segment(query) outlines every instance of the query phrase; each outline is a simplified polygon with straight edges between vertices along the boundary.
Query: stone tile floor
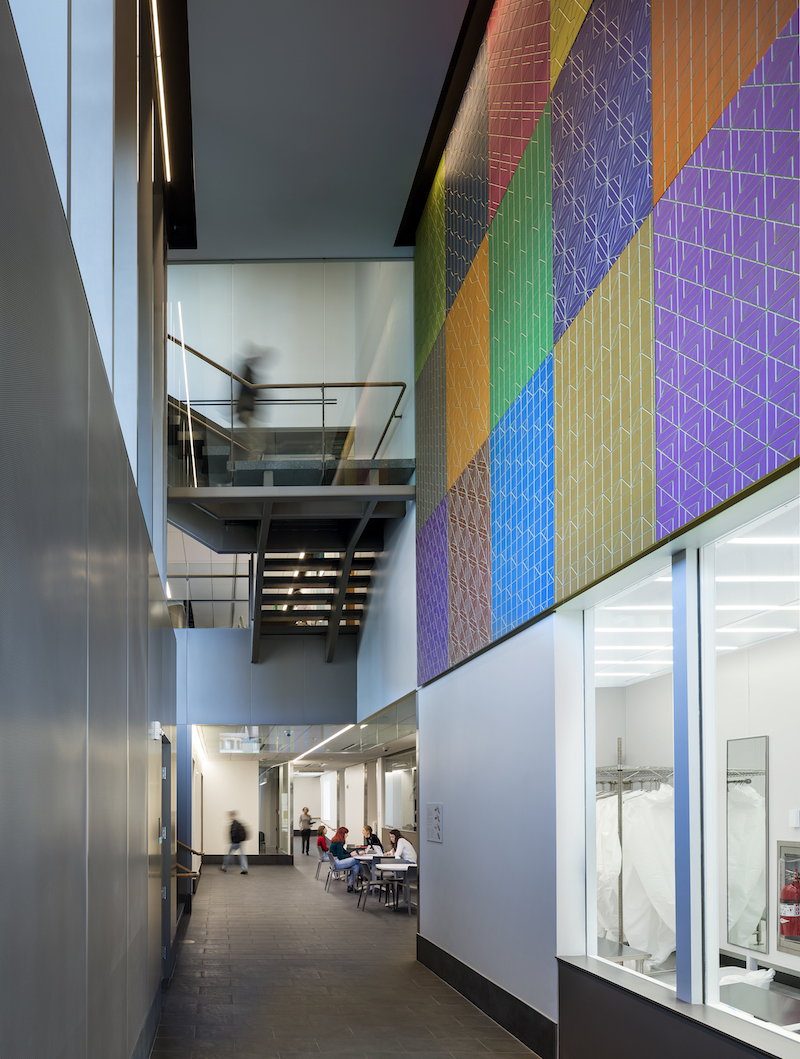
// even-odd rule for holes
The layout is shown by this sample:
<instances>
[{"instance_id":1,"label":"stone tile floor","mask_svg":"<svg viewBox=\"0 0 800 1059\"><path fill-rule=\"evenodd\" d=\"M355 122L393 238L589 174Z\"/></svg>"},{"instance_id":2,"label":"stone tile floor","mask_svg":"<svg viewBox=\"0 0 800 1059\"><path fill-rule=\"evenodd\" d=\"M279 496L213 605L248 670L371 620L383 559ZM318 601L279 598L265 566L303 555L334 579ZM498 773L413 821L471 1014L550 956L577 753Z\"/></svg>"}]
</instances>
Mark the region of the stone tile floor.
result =
<instances>
[{"instance_id":1,"label":"stone tile floor","mask_svg":"<svg viewBox=\"0 0 800 1059\"><path fill-rule=\"evenodd\" d=\"M166 992L153 1058L192 1059L235 1056L239 1059L301 1059L321 1055L336 1059L388 1059L411 1055L416 1059L512 1059L535 1055L415 959L416 915L395 914L372 900L366 912L356 908L356 895L346 893L345 883L334 883L327 894L323 888L324 869L315 881L317 859L296 855L295 866L253 866L245 877L235 864L225 875L215 866L204 870L172 982Z\"/></svg>"}]
</instances>

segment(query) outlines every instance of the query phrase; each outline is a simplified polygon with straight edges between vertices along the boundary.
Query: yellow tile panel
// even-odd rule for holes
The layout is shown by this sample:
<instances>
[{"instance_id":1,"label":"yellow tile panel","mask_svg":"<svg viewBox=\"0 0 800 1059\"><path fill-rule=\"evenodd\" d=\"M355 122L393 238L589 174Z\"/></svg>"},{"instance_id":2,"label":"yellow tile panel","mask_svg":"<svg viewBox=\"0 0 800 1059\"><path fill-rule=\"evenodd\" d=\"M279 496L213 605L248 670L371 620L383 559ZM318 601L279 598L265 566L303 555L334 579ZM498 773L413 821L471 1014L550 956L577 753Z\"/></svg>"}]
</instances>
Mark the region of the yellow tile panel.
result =
<instances>
[{"instance_id":1,"label":"yellow tile panel","mask_svg":"<svg viewBox=\"0 0 800 1059\"><path fill-rule=\"evenodd\" d=\"M555 598L557 603L646 549L655 540L655 431L652 220L648 218L554 349L555 433Z\"/></svg>"},{"instance_id":2,"label":"yellow tile panel","mask_svg":"<svg viewBox=\"0 0 800 1059\"><path fill-rule=\"evenodd\" d=\"M550 21L550 82L552 88L562 68L591 4L591 0L551 0Z\"/></svg>"},{"instance_id":3,"label":"yellow tile panel","mask_svg":"<svg viewBox=\"0 0 800 1059\"><path fill-rule=\"evenodd\" d=\"M447 317L446 333L447 473L447 484L449 489L489 435L490 366L489 353L489 264L487 235L484 239Z\"/></svg>"}]
</instances>

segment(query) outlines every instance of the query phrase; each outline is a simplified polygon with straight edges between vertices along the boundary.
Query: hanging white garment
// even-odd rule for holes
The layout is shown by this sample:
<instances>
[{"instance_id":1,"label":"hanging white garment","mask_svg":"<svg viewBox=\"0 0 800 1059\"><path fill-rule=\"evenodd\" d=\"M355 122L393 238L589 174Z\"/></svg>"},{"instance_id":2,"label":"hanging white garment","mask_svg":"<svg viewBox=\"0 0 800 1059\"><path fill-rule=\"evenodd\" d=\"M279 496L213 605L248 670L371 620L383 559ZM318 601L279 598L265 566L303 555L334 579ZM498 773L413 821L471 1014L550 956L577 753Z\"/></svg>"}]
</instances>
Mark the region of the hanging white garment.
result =
<instances>
[{"instance_id":1,"label":"hanging white garment","mask_svg":"<svg viewBox=\"0 0 800 1059\"><path fill-rule=\"evenodd\" d=\"M623 801L623 872L624 926L627 943L633 947L650 953L654 964L663 962L675 949L675 909L674 792L671 786L663 784L659 790L634 793Z\"/></svg>"},{"instance_id":2,"label":"hanging white garment","mask_svg":"<svg viewBox=\"0 0 800 1059\"><path fill-rule=\"evenodd\" d=\"M597 922L598 936L618 942L618 880L621 863L620 848L618 834L618 804L616 796L598 800L596 804L596 818L597 822L596 845L598 924Z\"/></svg>"},{"instance_id":3,"label":"hanging white garment","mask_svg":"<svg viewBox=\"0 0 800 1059\"><path fill-rule=\"evenodd\" d=\"M746 947L751 937L765 913L766 898L765 855L766 842L765 823L766 814L764 797L749 784L733 784L728 787L727 804L727 825L728 867L727 876L728 898L728 942Z\"/></svg>"}]
</instances>

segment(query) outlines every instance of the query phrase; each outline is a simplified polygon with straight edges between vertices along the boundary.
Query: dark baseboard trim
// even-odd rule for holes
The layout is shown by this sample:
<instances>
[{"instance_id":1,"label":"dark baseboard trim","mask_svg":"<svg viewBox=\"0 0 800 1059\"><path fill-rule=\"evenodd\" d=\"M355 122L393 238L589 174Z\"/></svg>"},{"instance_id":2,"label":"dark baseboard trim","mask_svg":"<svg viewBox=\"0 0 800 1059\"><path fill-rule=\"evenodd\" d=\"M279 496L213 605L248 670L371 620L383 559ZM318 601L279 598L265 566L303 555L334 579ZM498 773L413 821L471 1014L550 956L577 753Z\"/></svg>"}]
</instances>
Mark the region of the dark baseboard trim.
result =
<instances>
[{"instance_id":1,"label":"dark baseboard trim","mask_svg":"<svg viewBox=\"0 0 800 1059\"><path fill-rule=\"evenodd\" d=\"M557 1026L553 1021L483 976L418 933L417 938L417 959L534 1052L541 1059L556 1059Z\"/></svg>"},{"instance_id":2,"label":"dark baseboard trim","mask_svg":"<svg viewBox=\"0 0 800 1059\"><path fill-rule=\"evenodd\" d=\"M293 865L294 859L293 855L283 854L268 854L248 855L248 863L251 865ZM203 855L203 866L216 865L221 865L223 861L223 855ZM236 860L233 867L238 867L238 860Z\"/></svg>"},{"instance_id":3,"label":"dark baseboard trim","mask_svg":"<svg viewBox=\"0 0 800 1059\"><path fill-rule=\"evenodd\" d=\"M157 1031L161 1016L162 1004L162 994L159 988L154 998L139 1037L129 1059L149 1059L154 1045Z\"/></svg>"}]
</instances>

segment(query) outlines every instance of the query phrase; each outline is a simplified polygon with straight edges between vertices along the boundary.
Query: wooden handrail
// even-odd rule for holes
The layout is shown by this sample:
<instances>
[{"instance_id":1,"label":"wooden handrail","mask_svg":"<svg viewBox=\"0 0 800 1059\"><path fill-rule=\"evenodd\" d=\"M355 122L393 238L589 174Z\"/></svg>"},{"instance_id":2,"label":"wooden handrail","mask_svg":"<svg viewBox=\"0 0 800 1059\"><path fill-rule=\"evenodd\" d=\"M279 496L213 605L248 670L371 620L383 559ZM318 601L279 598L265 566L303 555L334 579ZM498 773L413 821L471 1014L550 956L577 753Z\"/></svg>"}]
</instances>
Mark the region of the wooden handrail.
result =
<instances>
[{"instance_id":1,"label":"wooden handrail","mask_svg":"<svg viewBox=\"0 0 800 1059\"><path fill-rule=\"evenodd\" d=\"M182 847L192 853L196 855L204 856L204 852L196 850L179 840L176 840L178 845Z\"/></svg>"}]
</instances>

